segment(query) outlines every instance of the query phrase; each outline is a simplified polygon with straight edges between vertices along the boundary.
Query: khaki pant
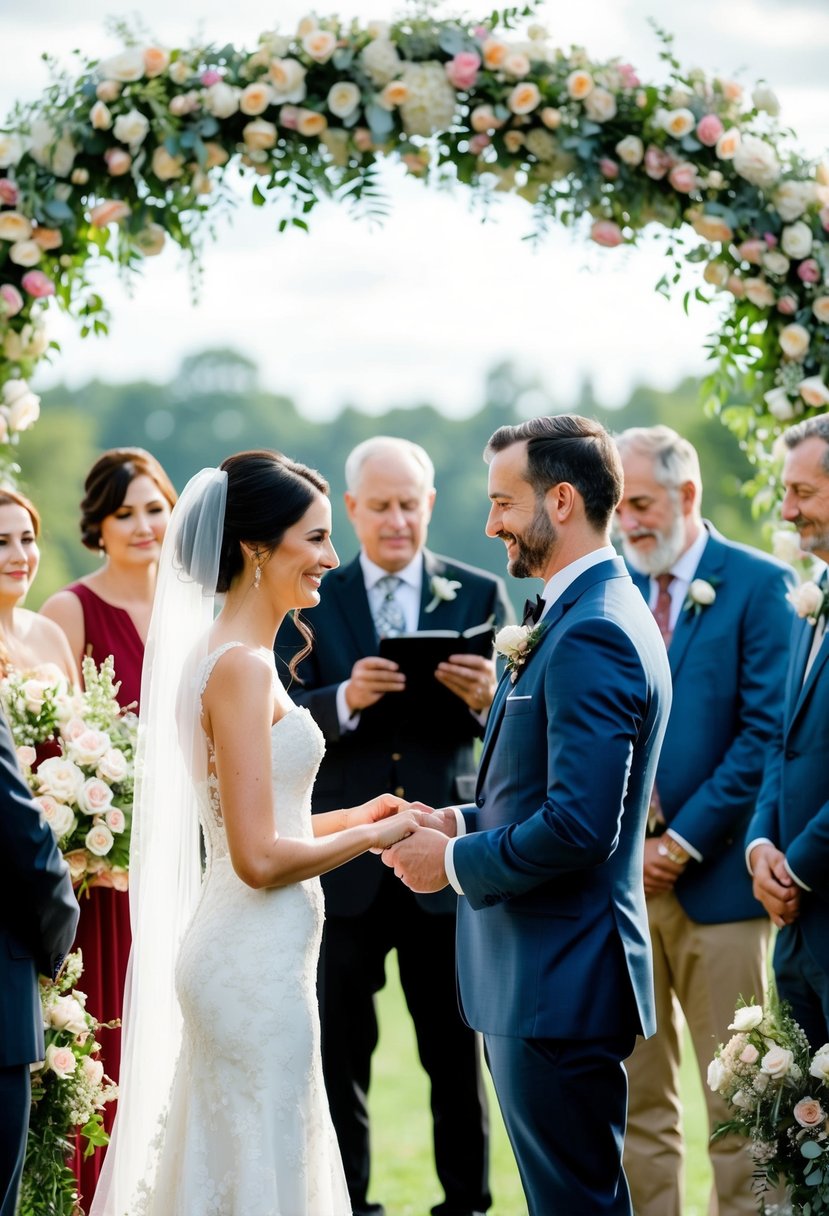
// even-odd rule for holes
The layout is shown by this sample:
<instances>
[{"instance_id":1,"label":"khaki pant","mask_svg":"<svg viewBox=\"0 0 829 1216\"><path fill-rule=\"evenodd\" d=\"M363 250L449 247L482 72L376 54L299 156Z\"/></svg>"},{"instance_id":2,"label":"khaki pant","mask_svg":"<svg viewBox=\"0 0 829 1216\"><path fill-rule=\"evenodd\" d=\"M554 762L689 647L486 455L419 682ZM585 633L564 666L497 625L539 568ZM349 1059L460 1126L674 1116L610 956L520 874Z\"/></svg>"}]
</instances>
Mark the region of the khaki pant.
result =
<instances>
[{"instance_id":1,"label":"khaki pant","mask_svg":"<svg viewBox=\"0 0 829 1216\"><path fill-rule=\"evenodd\" d=\"M635 1216L681 1216L684 1185L684 1152L679 1077L683 1014L688 1025L702 1079L710 1130L731 1116L722 1099L711 1092L706 1082L707 1067L717 1047L733 1034L727 1029L740 996L748 1003L762 1003L766 990L766 961L770 924L765 918L719 924L698 924L689 918L672 892L647 899L654 963L657 1034L648 1040L638 1038L633 1055L626 1062L630 1091L625 1160ZM741 1137L727 1136L708 1147L714 1179L709 1216L756 1216L758 1208L752 1189L752 1163Z\"/></svg>"}]
</instances>

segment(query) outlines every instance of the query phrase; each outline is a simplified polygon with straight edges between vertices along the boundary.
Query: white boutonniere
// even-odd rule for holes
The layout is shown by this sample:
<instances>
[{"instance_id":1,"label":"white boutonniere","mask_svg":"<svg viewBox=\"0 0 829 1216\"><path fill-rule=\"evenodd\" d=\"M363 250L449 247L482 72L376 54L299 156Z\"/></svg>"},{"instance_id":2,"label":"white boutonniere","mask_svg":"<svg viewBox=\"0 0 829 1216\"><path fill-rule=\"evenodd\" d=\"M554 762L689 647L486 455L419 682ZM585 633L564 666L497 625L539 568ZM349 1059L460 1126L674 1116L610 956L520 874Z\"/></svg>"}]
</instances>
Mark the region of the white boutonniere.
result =
<instances>
[{"instance_id":1,"label":"white boutonniere","mask_svg":"<svg viewBox=\"0 0 829 1216\"><path fill-rule=\"evenodd\" d=\"M815 626L822 615L829 610L829 606L825 592L812 580L804 582L788 593L787 598L794 607L797 614L800 618L806 618L811 626Z\"/></svg>"},{"instance_id":2,"label":"white boutonniere","mask_svg":"<svg viewBox=\"0 0 829 1216\"><path fill-rule=\"evenodd\" d=\"M545 627L543 623L533 625L511 625L503 627L495 636L494 645L497 652L505 656L507 669L509 670L511 682L515 682L530 654L542 636Z\"/></svg>"},{"instance_id":3,"label":"white boutonniere","mask_svg":"<svg viewBox=\"0 0 829 1216\"><path fill-rule=\"evenodd\" d=\"M430 581L430 588L433 598L425 608L425 612L431 612L442 602L449 602L456 599L458 590L462 587L461 582L443 577L435 574Z\"/></svg>"},{"instance_id":4,"label":"white boutonniere","mask_svg":"<svg viewBox=\"0 0 829 1216\"><path fill-rule=\"evenodd\" d=\"M689 586L683 609L695 615L699 614L702 610L715 602L716 596L715 584L703 579L693 579Z\"/></svg>"}]
</instances>

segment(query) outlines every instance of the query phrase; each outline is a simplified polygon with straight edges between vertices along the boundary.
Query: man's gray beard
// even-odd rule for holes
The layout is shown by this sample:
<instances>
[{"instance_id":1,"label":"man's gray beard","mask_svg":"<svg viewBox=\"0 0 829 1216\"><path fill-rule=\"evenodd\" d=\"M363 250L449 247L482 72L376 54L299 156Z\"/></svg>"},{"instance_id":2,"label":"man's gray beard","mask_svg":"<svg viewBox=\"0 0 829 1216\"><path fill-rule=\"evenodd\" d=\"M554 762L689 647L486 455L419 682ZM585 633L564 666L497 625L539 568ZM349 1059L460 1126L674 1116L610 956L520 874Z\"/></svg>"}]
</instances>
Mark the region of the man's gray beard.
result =
<instances>
[{"instance_id":1,"label":"man's gray beard","mask_svg":"<svg viewBox=\"0 0 829 1216\"><path fill-rule=\"evenodd\" d=\"M829 533L817 534L809 538L800 537L800 546L802 552L819 556L824 553L829 553Z\"/></svg>"},{"instance_id":2,"label":"man's gray beard","mask_svg":"<svg viewBox=\"0 0 829 1216\"><path fill-rule=\"evenodd\" d=\"M654 532L657 544L649 551L640 550L626 536L622 536L622 545L625 558L638 573L650 576L655 576L669 571L686 547L686 540L684 516L678 512L671 527L668 532Z\"/></svg>"}]
</instances>

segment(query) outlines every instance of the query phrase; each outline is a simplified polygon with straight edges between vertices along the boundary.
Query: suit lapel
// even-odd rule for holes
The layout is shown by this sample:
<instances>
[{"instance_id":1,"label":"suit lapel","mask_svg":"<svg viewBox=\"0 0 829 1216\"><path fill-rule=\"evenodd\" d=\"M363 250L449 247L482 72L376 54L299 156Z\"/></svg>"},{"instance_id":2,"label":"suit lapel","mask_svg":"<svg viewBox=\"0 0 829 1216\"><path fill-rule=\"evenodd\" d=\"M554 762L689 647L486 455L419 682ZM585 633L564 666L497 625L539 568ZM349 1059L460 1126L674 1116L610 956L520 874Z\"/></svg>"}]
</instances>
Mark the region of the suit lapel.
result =
<instances>
[{"instance_id":1,"label":"suit lapel","mask_svg":"<svg viewBox=\"0 0 829 1216\"><path fill-rule=\"evenodd\" d=\"M789 665L786 694L786 715L787 727L792 724L803 690L803 675L813 636L813 627L809 625L807 619L797 622L793 632L791 647L791 661Z\"/></svg>"},{"instance_id":2,"label":"suit lapel","mask_svg":"<svg viewBox=\"0 0 829 1216\"><path fill-rule=\"evenodd\" d=\"M369 605L361 564L358 556L347 566L326 576L324 591L326 596L332 593L346 630L351 637L358 652L364 655L377 654L378 641Z\"/></svg>"},{"instance_id":3,"label":"suit lapel","mask_svg":"<svg viewBox=\"0 0 829 1216\"><path fill-rule=\"evenodd\" d=\"M716 611L716 600L712 605L695 608L682 606L676 624L668 651L669 664L674 682L690 645L699 629L704 615ZM709 536L693 578L700 579L718 585L723 582L726 553L726 548L711 525L706 523Z\"/></svg>"},{"instance_id":4,"label":"suit lapel","mask_svg":"<svg viewBox=\"0 0 829 1216\"><path fill-rule=\"evenodd\" d=\"M797 652L793 673L796 681L792 705L792 712L789 724L790 728L808 699L820 673L829 659L829 647L827 643L829 633L825 632L819 649L806 679L801 681L814 636L814 627L807 624Z\"/></svg>"}]
</instances>

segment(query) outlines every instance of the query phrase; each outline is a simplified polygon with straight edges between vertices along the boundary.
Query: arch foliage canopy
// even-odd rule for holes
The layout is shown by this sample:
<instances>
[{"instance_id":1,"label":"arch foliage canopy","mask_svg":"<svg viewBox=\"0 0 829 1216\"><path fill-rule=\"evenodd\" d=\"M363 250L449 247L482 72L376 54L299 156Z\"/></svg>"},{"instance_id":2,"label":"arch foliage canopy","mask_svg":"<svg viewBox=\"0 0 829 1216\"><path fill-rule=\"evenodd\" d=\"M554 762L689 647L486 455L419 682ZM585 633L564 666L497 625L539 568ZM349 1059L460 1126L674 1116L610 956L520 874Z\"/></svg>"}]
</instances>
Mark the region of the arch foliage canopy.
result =
<instances>
[{"instance_id":1,"label":"arch foliage canopy","mask_svg":"<svg viewBox=\"0 0 829 1216\"><path fill-rule=\"evenodd\" d=\"M787 145L777 121L778 101L766 85L747 96L736 81L683 70L663 37L664 83L643 84L632 66L617 59L597 63L581 48L556 49L541 26L517 32L529 9L506 9L477 24L419 14L385 25L307 17L293 33L265 32L252 53L229 45L175 49L135 41L109 60L83 62L77 79L57 78L38 102L15 110L0 134L0 457L10 466L16 434L34 421L39 404L26 383L47 348L43 314L50 298L77 317L84 333L106 331L107 308L94 287L94 268L103 259L116 259L128 273L171 241L196 256L213 208L231 193L230 166L247 179L253 205L277 202L280 227L307 227L316 203L327 197L368 213L384 210L376 166L382 157L397 156L418 179L460 181L483 199L493 191L513 191L528 201L538 236L554 221L569 223L588 216L590 238L604 247L632 244L650 223L674 230L667 286L683 261L701 264L700 301L724 292L730 308L713 339L709 399L757 462L767 458L768 441L782 422L829 405L829 169L803 160Z\"/></svg>"}]
</instances>

